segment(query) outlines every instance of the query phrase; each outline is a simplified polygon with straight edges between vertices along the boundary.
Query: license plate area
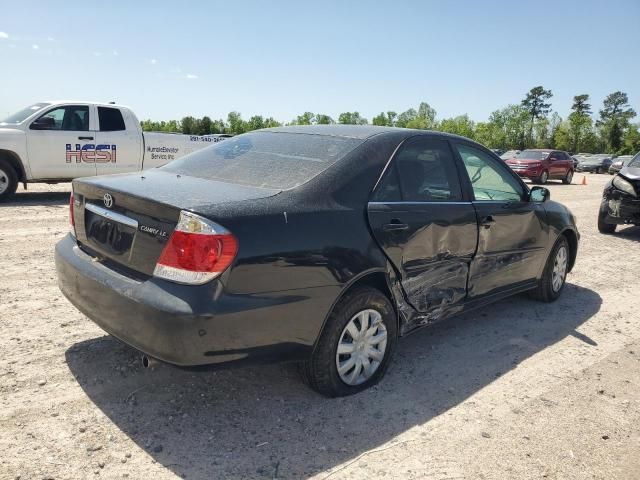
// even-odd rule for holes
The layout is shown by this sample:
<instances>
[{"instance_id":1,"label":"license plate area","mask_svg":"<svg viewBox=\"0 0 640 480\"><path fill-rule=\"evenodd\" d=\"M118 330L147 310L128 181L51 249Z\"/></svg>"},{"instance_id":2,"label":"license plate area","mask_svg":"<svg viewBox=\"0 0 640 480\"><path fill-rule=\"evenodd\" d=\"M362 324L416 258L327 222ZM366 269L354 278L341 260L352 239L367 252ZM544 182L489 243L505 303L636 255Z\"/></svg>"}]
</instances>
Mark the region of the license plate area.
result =
<instances>
[{"instance_id":1,"label":"license plate area","mask_svg":"<svg viewBox=\"0 0 640 480\"><path fill-rule=\"evenodd\" d=\"M115 259L128 260L132 251L138 226L138 222L134 219L110 210L88 203L85 206L85 226L87 238L92 248L107 256Z\"/></svg>"}]
</instances>

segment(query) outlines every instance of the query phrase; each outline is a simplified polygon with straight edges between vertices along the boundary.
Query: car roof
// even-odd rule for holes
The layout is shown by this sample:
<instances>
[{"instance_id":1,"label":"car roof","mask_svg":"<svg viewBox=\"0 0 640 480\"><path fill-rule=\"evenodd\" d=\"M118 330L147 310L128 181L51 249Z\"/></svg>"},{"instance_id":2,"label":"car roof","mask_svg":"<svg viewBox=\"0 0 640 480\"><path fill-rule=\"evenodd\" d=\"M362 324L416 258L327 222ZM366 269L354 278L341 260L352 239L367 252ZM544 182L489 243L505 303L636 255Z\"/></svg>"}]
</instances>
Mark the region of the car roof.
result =
<instances>
[{"instance_id":1,"label":"car roof","mask_svg":"<svg viewBox=\"0 0 640 480\"><path fill-rule=\"evenodd\" d=\"M332 125L293 125L281 127L268 128L258 131L263 132L288 133L333 136L361 139L364 140L380 134L396 134L401 136L408 137L418 134L429 134L442 136L474 142L465 137L438 131L430 130L412 129L367 125L330 124Z\"/></svg>"}]
</instances>

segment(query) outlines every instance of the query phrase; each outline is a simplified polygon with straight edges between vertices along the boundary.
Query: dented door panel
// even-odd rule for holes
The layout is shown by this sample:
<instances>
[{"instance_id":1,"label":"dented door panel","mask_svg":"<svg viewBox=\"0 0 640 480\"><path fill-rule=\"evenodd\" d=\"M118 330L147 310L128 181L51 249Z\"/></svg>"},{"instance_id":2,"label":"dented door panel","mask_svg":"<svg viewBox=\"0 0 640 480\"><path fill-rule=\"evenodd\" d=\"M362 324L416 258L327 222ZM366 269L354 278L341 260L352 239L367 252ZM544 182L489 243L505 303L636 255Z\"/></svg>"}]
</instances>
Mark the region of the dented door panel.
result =
<instances>
[{"instance_id":1,"label":"dented door panel","mask_svg":"<svg viewBox=\"0 0 640 480\"><path fill-rule=\"evenodd\" d=\"M369 220L374 236L394 266L398 269L401 286L408 303L418 312L422 323L437 319L451 306L465 300L469 266L477 247L477 223L475 211L470 202L426 202L422 203L400 202L370 202L368 208ZM392 225L405 226L407 228L393 228Z\"/></svg>"}]
</instances>

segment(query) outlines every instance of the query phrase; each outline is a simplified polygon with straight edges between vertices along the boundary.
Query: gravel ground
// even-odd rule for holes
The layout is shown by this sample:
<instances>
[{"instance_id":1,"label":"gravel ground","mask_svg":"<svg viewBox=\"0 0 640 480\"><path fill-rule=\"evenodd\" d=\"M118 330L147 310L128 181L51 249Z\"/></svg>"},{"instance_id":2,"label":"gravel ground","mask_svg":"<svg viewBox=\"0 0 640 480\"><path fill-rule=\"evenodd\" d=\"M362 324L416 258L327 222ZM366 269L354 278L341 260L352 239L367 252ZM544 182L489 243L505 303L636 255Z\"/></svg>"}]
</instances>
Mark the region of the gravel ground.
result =
<instances>
[{"instance_id":1,"label":"gravel ground","mask_svg":"<svg viewBox=\"0 0 640 480\"><path fill-rule=\"evenodd\" d=\"M582 238L577 264L561 299L550 306L517 296L471 314L452 319L403 339L385 379L370 391L348 398L327 400L302 385L292 364L193 373L162 365L143 371L137 353L111 338L71 306L57 290L53 259L53 245L67 233L68 184L31 186L27 192L21 190L11 203L0 204L0 352L0 479L167 478L431 478L436 479L577 478L640 479L640 325L638 315L640 227L623 228L613 237L598 234L595 224L600 195L608 176L587 175L589 186L551 184L552 197L567 204L577 216Z\"/></svg>"}]
</instances>

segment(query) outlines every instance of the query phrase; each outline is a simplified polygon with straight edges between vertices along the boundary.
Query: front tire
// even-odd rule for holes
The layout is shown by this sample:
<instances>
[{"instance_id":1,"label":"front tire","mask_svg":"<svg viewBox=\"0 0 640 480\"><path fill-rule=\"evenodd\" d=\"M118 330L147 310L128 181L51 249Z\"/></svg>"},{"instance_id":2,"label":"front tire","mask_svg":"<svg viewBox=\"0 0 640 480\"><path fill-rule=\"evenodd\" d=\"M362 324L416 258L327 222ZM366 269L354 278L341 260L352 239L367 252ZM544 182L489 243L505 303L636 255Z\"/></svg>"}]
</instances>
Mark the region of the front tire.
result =
<instances>
[{"instance_id":1,"label":"front tire","mask_svg":"<svg viewBox=\"0 0 640 480\"><path fill-rule=\"evenodd\" d=\"M546 184L548 180L549 176L549 175L547 171L543 171L541 175L536 179L536 183L542 185Z\"/></svg>"},{"instance_id":2,"label":"front tire","mask_svg":"<svg viewBox=\"0 0 640 480\"><path fill-rule=\"evenodd\" d=\"M369 287L363 287L348 293L335 305L322 332L311 358L301 365L302 376L306 383L317 392L329 397L347 396L361 391L377 383L383 376L395 347L397 336L397 319L395 311L389 299L379 290Z\"/></svg>"},{"instance_id":3,"label":"front tire","mask_svg":"<svg viewBox=\"0 0 640 480\"><path fill-rule=\"evenodd\" d=\"M16 173L14 169L6 160L0 159L0 201L4 201L10 197L14 194L17 188L18 184L18 178Z\"/></svg>"},{"instance_id":4,"label":"front tire","mask_svg":"<svg viewBox=\"0 0 640 480\"><path fill-rule=\"evenodd\" d=\"M605 234L611 234L615 233L617 225L606 222L607 212L601 208L598 215L597 226L600 233Z\"/></svg>"},{"instance_id":5,"label":"front tire","mask_svg":"<svg viewBox=\"0 0 640 480\"><path fill-rule=\"evenodd\" d=\"M549 303L554 301L560 296L565 284L569 266L570 250L569 245L565 236L561 235L556 242L547 260L542 277L539 281L536 289L531 292L531 296L537 300Z\"/></svg>"}]
</instances>

